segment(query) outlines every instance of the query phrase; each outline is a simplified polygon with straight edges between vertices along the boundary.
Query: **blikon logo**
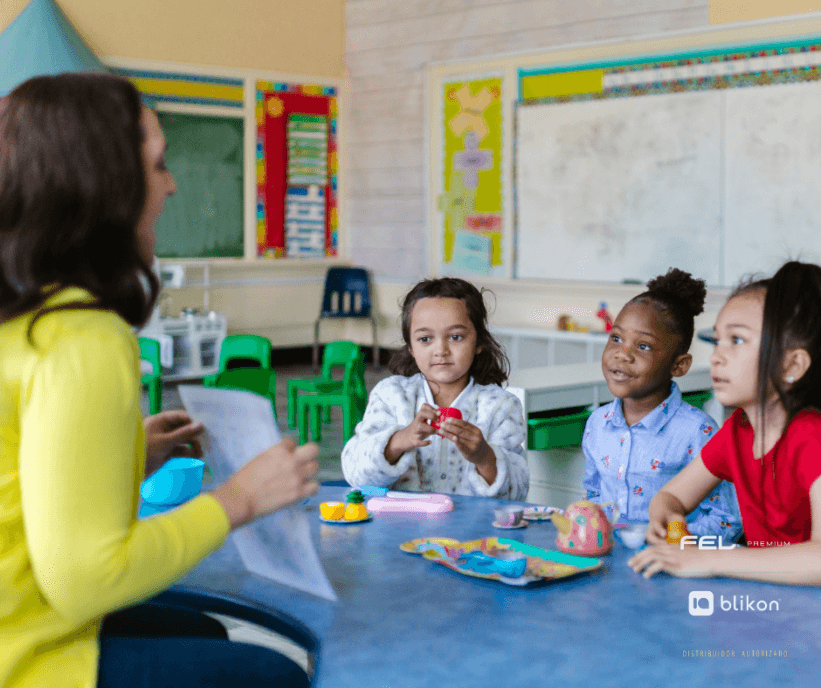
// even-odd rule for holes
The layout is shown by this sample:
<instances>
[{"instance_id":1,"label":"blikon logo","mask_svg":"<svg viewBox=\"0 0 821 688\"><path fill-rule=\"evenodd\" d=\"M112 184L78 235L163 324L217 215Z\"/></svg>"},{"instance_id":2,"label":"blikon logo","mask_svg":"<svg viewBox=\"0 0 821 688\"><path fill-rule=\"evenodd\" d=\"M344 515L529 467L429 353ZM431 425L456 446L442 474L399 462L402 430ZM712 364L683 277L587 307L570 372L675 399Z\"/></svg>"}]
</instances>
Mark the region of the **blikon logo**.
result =
<instances>
[{"instance_id":1,"label":"blikon logo","mask_svg":"<svg viewBox=\"0 0 821 688\"><path fill-rule=\"evenodd\" d=\"M720 609L726 612L733 611L738 612L755 611L759 612L780 611L780 600L765 601L752 598L748 595L733 595L728 598L721 594L719 602ZM690 591L688 602L688 610L691 616L711 616L715 610L714 594L710 591Z\"/></svg>"}]
</instances>

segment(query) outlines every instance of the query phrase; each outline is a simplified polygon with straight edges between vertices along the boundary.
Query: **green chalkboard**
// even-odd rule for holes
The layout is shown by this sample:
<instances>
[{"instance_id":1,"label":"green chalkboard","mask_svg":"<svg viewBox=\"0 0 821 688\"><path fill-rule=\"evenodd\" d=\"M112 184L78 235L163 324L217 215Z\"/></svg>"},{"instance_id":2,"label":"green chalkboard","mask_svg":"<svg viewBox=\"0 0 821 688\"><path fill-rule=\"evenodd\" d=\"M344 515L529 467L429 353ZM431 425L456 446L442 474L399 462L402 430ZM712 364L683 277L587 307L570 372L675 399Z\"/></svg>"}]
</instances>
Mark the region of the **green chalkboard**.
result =
<instances>
[{"instance_id":1,"label":"green chalkboard","mask_svg":"<svg viewBox=\"0 0 821 688\"><path fill-rule=\"evenodd\" d=\"M158 117L165 134L168 146L166 162L177 183L177 194L166 201L165 208L157 224L157 239L155 254L161 258L199 258L240 257L244 256L243 183L243 119L237 118L215 117L159 112Z\"/></svg>"}]
</instances>

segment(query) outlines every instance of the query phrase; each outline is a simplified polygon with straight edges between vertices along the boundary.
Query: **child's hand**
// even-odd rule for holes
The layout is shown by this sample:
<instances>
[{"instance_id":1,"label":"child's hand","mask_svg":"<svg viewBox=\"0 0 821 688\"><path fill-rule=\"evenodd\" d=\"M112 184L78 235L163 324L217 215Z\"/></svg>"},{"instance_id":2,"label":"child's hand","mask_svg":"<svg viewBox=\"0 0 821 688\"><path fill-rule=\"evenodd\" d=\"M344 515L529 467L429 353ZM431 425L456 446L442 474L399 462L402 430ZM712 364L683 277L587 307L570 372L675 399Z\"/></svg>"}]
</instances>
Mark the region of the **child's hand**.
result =
<instances>
[{"instance_id":1,"label":"child's hand","mask_svg":"<svg viewBox=\"0 0 821 688\"><path fill-rule=\"evenodd\" d=\"M403 454L416 448L430 445L430 436L437 431L429 423L437 420L438 416L437 412L430 404L425 403L408 426L396 432L390 439L385 450L385 458L391 465L396 464Z\"/></svg>"},{"instance_id":2,"label":"child's hand","mask_svg":"<svg viewBox=\"0 0 821 688\"><path fill-rule=\"evenodd\" d=\"M675 521L687 521L683 506L676 498L662 490L653 497L648 510L649 524L646 536L647 541L653 545L667 544L668 525Z\"/></svg>"},{"instance_id":3,"label":"child's hand","mask_svg":"<svg viewBox=\"0 0 821 688\"><path fill-rule=\"evenodd\" d=\"M648 548L639 552L628 561L628 565L637 573L641 573L647 579L660 571L679 577L710 577L714 575L710 569L710 553L691 547L682 547L678 544L665 544Z\"/></svg>"},{"instance_id":4,"label":"child's hand","mask_svg":"<svg viewBox=\"0 0 821 688\"><path fill-rule=\"evenodd\" d=\"M452 441L467 461L476 465L477 471L490 485L496 480L496 458L492 449L485 439L480 429L474 425L464 420L452 418L447 418L436 433L444 438Z\"/></svg>"}]
</instances>

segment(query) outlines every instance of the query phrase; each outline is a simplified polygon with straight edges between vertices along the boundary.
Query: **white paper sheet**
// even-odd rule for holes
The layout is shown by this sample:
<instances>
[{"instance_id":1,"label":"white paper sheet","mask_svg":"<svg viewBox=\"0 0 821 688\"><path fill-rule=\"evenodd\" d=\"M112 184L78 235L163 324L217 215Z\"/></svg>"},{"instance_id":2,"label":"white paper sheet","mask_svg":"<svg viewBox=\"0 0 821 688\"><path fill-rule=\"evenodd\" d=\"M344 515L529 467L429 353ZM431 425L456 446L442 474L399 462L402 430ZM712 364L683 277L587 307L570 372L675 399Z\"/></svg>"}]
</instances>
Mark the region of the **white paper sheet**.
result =
<instances>
[{"instance_id":1,"label":"white paper sheet","mask_svg":"<svg viewBox=\"0 0 821 688\"><path fill-rule=\"evenodd\" d=\"M183 385L178 388L184 407L192 418L203 423L206 429L203 448L207 462L213 473L216 484L221 484L251 459L281 439L269 400L250 392ZM306 514L297 507L291 507L253 522L233 532L232 537L245 566L250 572L329 600L336 601L337 597L327 577L314 547Z\"/></svg>"}]
</instances>

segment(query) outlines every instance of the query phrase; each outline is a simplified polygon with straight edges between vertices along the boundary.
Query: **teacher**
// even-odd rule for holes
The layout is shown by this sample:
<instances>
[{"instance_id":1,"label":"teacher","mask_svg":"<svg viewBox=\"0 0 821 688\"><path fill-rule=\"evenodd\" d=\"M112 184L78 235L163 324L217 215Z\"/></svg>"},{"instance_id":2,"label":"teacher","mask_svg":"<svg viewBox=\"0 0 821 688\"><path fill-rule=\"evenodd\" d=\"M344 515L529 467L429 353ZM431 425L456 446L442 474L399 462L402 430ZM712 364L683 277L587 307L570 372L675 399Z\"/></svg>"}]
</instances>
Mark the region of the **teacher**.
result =
<instances>
[{"instance_id":1,"label":"teacher","mask_svg":"<svg viewBox=\"0 0 821 688\"><path fill-rule=\"evenodd\" d=\"M175 686L268 685L280 675L283 685L301 685L296 665L262 648L213 638L133 637L100 644L103 616L157 594L222 545L231 530L318 492L315 444L297 448L287 440L261 453L222 485L165 514L138 522L139 487L145 475L146 436L140 411L139 349L132 330L148 320L160 287L151 269L157 220L176 183L165 165L165 140L155 113L141 105L138 91L125 79L100 74L68 74L30 79L10 93L0 116L0 686ZM155 431L172 431L175 420L167 417Z\"/></svg>"}]
</instances>

